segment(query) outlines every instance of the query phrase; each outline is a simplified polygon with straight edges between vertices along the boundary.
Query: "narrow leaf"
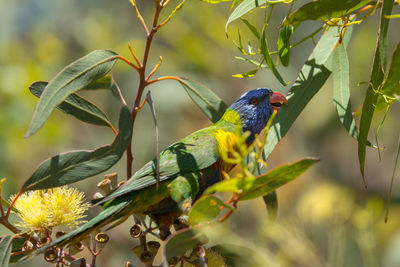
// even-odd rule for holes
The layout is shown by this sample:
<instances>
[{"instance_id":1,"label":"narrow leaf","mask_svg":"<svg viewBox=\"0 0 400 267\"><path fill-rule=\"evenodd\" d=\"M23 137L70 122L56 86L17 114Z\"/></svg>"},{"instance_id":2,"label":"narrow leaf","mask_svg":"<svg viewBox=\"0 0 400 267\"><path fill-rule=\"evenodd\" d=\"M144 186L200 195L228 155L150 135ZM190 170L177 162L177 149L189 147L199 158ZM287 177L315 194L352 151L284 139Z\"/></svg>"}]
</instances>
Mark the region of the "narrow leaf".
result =
<instances>
[{"instance_id":1,"label":"narrow leaf","mask_svg":"<svg viewBox=\"0 0 400 267\"><path fill-rule=\"evenodd\" d=\"M0 266L5 267L7 267L9 264L10 256L12 249L12 237L11 235L7 235L2 237L1 236L0 247Z\"/></svg>"},{"instance_id":2,"label":"narrow leaf","mask_svg":"<svg viewBox=\"0 0 400 267\"><path fill-rule=\"evenodd\" d=\"M227 105L212 91L207 87L201 83L197 81L182 77L178 77L179 81L195 104L199 107L212 122L217 122L221 118L227 107Z\"/></svg>"},{"instance_id":3,"label":"narrow leaf","mask_svg":"<svg viewBox=\"0 0 400 267\"><path fill-rule=\"evenodd\" d=\"M111 123L103 111L93 104L84 98L74 93L66 98L62 103L57 106L58 109L66 113L75 117L81 121L97 125L107 126L111 127ZM39 98L48 83L43 81L38 81L31 84L29 88L32 94Z\"/></svg>"},{"instance_id":4,"label":"narrow leaf","mask_svg":"<svg viewBox=\"0 0 400 267\"><path fill-rule=\"evenodd\" d=\"M96 50L82 58L79 59L66 67L53 78L45 88L38 102L29 128L25 136L27 137L32 135L40 129L50 115L54 108L55 108L60 104L71 94L79 90L108 73L111 69L116 61L118 56L115 52L108 50Z\"/></svg>"},{"instance_id":5,"label":"narrow leaf","mask_svg":"<svg viewBox=\"0 0 400 267\"><path fill-rule=\"evenodd\" d=\"M399 135L397 147L397 150L395 159L394 166L391 179L390 185L388 193L387 203L385 217L385 222L389 221L388 220L390 208L391 202L393 185L396 172L399 160L400 150L400 135Z\"/></svg>"},{"instance_id":6,"label":"narrow leaf","mask_svg":"<svg viewBox=\"0 0 400 267\"><path fill-rule=\"evenodd\" d=\"M223 257L225 262L226 262L227 266L232 267L256 266L259 266L259 262L255 259L260 258L255 251L251 249L247 246L241 246L234 244L222 243L224 244L219 244L209 248L214 251Z\"/></svg>"},{"instance_id":7,"label":"narrow leaf","mask_svg":"<svg viewBox=\"0 0 400 267\"><path fill-rule=\"evenodd\" d=\"M293 180L298 177L315 163L319 161L319 159L311 158L307 158L291 164L283 165L276 168L263 175L255 177L234 178L229 180L225 180L210 187L205 191L205 194L216 192L242 192L241 200L247 200L252 199L269 194L281 186Z\"/></svg>"},{"instance_id":8,"label":"narrow leaf","mask_svg":"<svg viewBox=\"0 0 400 267\"><path fill-rule=\"evenodd\" d=\"M108 169L118 162L124 152L130 141L131 133L131 117L129 108L124 105L121 109L119 121L119 132L112 144L101 147L95 150L81 150L68 152L57 155L45 161L38 167L27 181L23 184L22 189L24 191L51 188L76 182L97 174L102 172Z\"/></svg>"},{"instance_id":9,"label":"narrow leaf","mask_svg":"<svg viewBox=\"0 0 400 267\"><path fill-rule=\"evenodd\" d=\"M264 196L263 195L263 200L267 208L268 216L271 221L275 221L276 217L277 217L278 207L278 202L276 190L275 190L270 193Z\"/></svg>"},{"instance_id":10,"label":"narrow leaf","mask_svg":"<svg viewBox=\"0 0 400 267\"><path fill-rule=\"evenodd\" d=\"M196 225L202 223L206 223L211 221L217 218L223 208L232 209L232 208L219 198L213 195L206 195L198 199L193 206L190 211L188 221L190 225Z\"/></svg>"},{"instance_id":11,"label":"narrow leaf","mask_svg":"<svg viewBox=\"0 0 400 267\"><path fill-rule=\"evenodd\" d=\"M291 25L287 25L289 26L284 26L280 29L278 41L277 40L279 58L284 66L287 67L289 63L290 57L290 38L293 33L295 29L295 27Z\"/></svg>"},{"instance_id":12,"label":"narrow leaf","mask_svg":"<svg viewBox=\"0 0 400 267\"><path fill-rule=\"evenodd\" d=\"M388 74L384 84L381 90L381 93L386 96L393 97L395 97L395 95L400 95L400 43L399 41L394 51L392 58L392 60ZM379 95L376 106L376 112L383 110L388 104L382 95Z\"/></svg>"},{"instance_id":13,"label":"narrow leaf","mask_svg":"<svg viewBox=\"0 0 400 267\"><path fill-rule=\"evenodd\" d=\"M262 31L262 35L260 39L260 48L267 65L278 80L283 86L286 86L287 84L283 79L276 68L274 63L272 59L269 51L265 34L265 30L266 26L265 24Z\"/></svg>"},{"instance_id":14,"label":"narrow leaf","mask_svg":"<svg viewBox=\"0 0 400 267\"><path fill-rule=\"evenodd\" d=\"M256 74L259 69L260 68L255 69L241 74L237 74L231 76L233 77L238 78L247 78L252 77Z\"/></svg>"},{"instance_id":15,"label":"narrow leaf","mask_svg":"<svg viewBox=\"0 0 400 267\"><path fill-rule=\"evenodd\" d=\"M225 32L227 32L228 27L230 23L241 17L247 13L251 11L257 7L264 5L266 2L267 4L267 0L245 0L241 3L240 3L230 15L225 26Z\"/></svg>"},{"instance_id":16,"label":"narrow leaf","mask_svg":"<svg viewBox=\"0 0 400 267\"><path fill-rule=\"evenodd\" d=\"M249 29L257 39L260 39L260 35L257 30L255 26L254 26L247 20L243 18L240 18L241 20Z\"/></svg>"},{"instance_id":17,"label":"narrow leaf","mask_svg":"<svg viewBox=\"0 0 400 267\"><path fill-rule=\"evenodd\" d=\"M345 45L343 43L337 47L332 55L332 61L333 83L333 96L334 104L336 108L339 118L341 122L349 134L358 141L359 132L352 114L350 100L349 77L349 63L348 59Z\"/></svg>"},{"instance_id":18,"label":"narrow leaf","mask_svg":"<svg viewBox=\"0 0 400 267\"><path fill-rule=\"evenodd\" d=\"M387 34L389 20L384 17L386 15L391 14L393 6L393 0L384 0L381 12L380 28L379 28L377 45L374 58L370 81L364 101L362 111L360 123L360 132L358 146L358 154L361 172L365 187L367 186L364 175L365 164L366 150L367 141L368 135L372 120L373 115L375 110L375 106L379 95L375 92L380 86L384 79L383 69L381 64L380 47L381 42L381 38L385 38Z\"/></svg>"},{"instance_id":19,"label":"narrow leaf","mask_svg":"<svg viewBox=\"0 0 400 267\"><path fill-rule=\"evenodd\" d=\"M295 82L288 95L289 106L282 106L268 134L267 143L265 147L265 154L268 156L276 145L285 135L293 123L308 103L324 84L331 73L327 66L327 62L335 47L338 41L337 30L336 28L330 28L324 33L306 62L303 66L298 77Z\"/></svg>"},{"instance_id":20,"label":"narrow leaf","mask_svg":"<svg viewBox=\"0 0 400 267\"><path fill-rule=\"evenodd\" d=\"M334 18L339 18L348 14L362 7L367 4L371 0L321 0L317 1L313 1L306 4L301 7L293 13L283 22L283 26L300 23L306 20L324 20Z\"/></svg>"},{"instance_id":21,"label":"narrow leaf","mask_svg":"<svg viewBox=\"0 0 400 267\"><path fill-rule=\"evenodd\" d=\"M164 251L164 257L168 260L174 257L182 255L186 252L191 250L200 244L208 242L207 238L202 232L194 230L190 228L186 228L177 232L169 237L165 242Z\"/></svg>"}]
</instances>

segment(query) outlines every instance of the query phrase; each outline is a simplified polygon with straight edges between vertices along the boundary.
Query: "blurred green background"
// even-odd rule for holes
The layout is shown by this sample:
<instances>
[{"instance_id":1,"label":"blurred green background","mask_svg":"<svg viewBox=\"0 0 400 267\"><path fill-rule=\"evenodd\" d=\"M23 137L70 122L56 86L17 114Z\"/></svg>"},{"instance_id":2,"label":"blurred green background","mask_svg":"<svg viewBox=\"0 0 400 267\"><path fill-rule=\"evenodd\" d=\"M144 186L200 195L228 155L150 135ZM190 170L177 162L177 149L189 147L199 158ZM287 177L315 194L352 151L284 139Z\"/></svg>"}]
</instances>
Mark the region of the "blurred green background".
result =
<instances>
[{"instance_id":1,"label":"blurred green background","mask_svg":"<svg viewBox=\"0 0 400 267\"><path fill-rule=\"evenodd\" d=\"M395 180L389 222L384 224L385 201L394 164L397 140L400 129L398 117L400 110L397 104L393 105L379 136L380 144L385 147L380 163L376 150L368 149L366 168L367 190L363 188L357 157L357 145L340 124L332 102L332 82L330 79L310 103L269 158L268 165L273 167L308 156L318 157L322 160L300 178L278 190L279 208L276 224L269 223L265 206L261 200L243 202L232 218L222 225L224 238L247 245L258 252L261 266L400 266L400 182ZM4 199L15 192L40 162L57 153L78 149L92 149L112 141L114 135L108 128L86 125L56 110L40 132L27 139L22 138L28 127L37 100L29 93L28 86L35 80L49 80L64 66L95 49L110 49L130 59L127 43L131 42L138 55L143 53L144 33L128 0L107 1L103 0L68 1L32 0L0 1L0 177L7 177L3 192ZM150 66L156 64L160 55L164 61L157 75L178 75L197 79L212 89L228 104L247 90L259 87L267 87L287 93L291 86L282 87L267 69L262 69L255 77L246 79L232 78L233 74L247 72L255 67L233 57L241 56L232 41L237 39L238 27L245 42L251 36L239 21L229 27L229 39L225 37L224 26L230 12L230 3L213 5L197 0L189 0L168 25L156 34L150 54ZM161 148L194 131L210 124L205 115L193 104L180 85L171 80L149 86L155 101L159 127ZM349 49L352 103L354 110L362 104L366 89L365 85L357 86L358 82L368 82L377 34L379 16L376 14L359 26L355 26ZM150 111L147 105L138 115L133 137L134 165L135 170L155 156L155 131ZM99 258L98 266L122 266L126 260L135 261L130 249L138 242L129 237L128 228L134 223L130 220L111 232L111 243ZM132 104L136 93L138 78L136 72L119 62L112 72L128 102ZM294 81L302 65L313 49L312 41L307 41L292 50L289 68L278 68L286 81ZM116 122L120 104L106 91L82 93L98 104ZM287 12L288 5L282 4L275 7L267 33L271 49L275 49L280 24ZM320 26L321 22L306 22L301 25L292 38L294 43ZM98 175L74 186L84 190L89 200L102 176ZM393 19L389 31L389 54L400 38L399 20ZM152 19L153 1L138 0L138 5L147 21ZM263 11L258 10L245 17L257 25L262 26ZM117 171L122 180L125 172L123 159L108 172ZM374 122L369 140L374 140L376 128L384 114L380 114ZM34 266L42 266L43 260L39 256L28 263ZM179 1L171 1L169 11ZM295 7L308 1L296 1ZM398 4L393 13L400 13ZM163 18L169 13L165 9ZM14 266L25 266L24 262Z\"/></svg>"}]
</instances>

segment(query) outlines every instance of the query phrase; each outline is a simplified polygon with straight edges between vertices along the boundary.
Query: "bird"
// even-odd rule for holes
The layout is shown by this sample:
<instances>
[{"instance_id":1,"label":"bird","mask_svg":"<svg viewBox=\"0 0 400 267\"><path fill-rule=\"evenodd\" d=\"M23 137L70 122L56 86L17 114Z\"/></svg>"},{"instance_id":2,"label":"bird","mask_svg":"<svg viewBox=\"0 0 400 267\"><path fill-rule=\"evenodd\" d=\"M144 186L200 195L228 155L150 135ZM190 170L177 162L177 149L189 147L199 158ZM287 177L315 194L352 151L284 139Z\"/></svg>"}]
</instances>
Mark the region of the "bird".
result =
<instances>
[{"instance_id":1,"label":"bird","mask_svg":"<svg viewBox=\"0 0 400 267\"><path fill-rule=\"evenodd\" d=\"M108 195L98 201L97 205L102 205L104 210L96 216L76 229L64 235L43 247L38 252L42 252L48 248L55 246L62 247L75 240L83 238L94 230L109 224L117 225L125 220L131 215L149 215L158 225L162 241L170 234L169 229L182 215L187 214L191 206L202 194L208 187L224 179L223 172L228 172L235 166L225 162L221 159L221 150L226 149L227 143L235 141L238 127L242 133L250 132L245 142L249 145L255 140L255 136L261 132L265 127L274 110L279 111L280 107L289 103L283 94L267 88L258 88L249 91L240 96L231 106L227 108L220 120L208 127L199 130L185 137L169 146L159 154L158 175L156 171L156 159L149 162L142 167L128 180Z\"/></svg>"}]
</instances>

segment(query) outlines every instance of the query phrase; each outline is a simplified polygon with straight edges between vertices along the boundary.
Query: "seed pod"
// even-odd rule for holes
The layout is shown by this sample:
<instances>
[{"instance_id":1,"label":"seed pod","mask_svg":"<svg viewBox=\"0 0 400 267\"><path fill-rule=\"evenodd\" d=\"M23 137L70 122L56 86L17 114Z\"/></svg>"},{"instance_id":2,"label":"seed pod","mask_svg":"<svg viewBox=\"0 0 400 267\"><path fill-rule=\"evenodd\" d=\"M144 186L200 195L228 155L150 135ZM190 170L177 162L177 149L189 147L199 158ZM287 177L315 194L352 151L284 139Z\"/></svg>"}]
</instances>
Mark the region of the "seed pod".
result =
<instances>
[{"instance_id":1,"label":"seed pod","mask_svg":"<svg viewBox=\"0 0 400 267\"><path fill-rule=\"evenodd\" d=\"M103 180L97 184L97 187L105 193L106 195L110 193L111 191L111 183L110 178L109 180L108 178Z\"/></svg>"},{"instance_id":2,"label":"seed pod","mask_svg":"<svg viewBox=\"0 0 400 267\"><path fill-rule=\"evenodd\" d=\"M132 226L130 230L130 235L134 238L138 238L142 235L143 231L142 230L142 226L140 224L136 224Z\"/></svg>"},{"instance_id":3,"label":"seed pod","mask_svg":"<svg viewBox=\"0 0 400 267\"><path fill-rule=\"evenodd\" d=\"M161 246L159 242L155 241L151 241L147 242L148 249L151 251L154 256L157 254L160 247Z\"/></svg>"},{"instance_id":4,"label":"seed pod","mask_svg":"<svg viewBox=\"0 0 400 267\"><path fill-rule=\"evenodd\" d=\"M57 256L57 251L53 248L49 248L51 249L46 250L44 254L44 257L47 262L52 262L56 260Z\"/></svg>"},{"instance_id":5,"label":"seed pod","mask_svg":"<svg viewBox=\"0 0 400 267\"><path fill-rule=\"evenodd\" d=\"M178 262L179 258L177 257L173 257L168 260L168 264L171 266L175 266Z\"/></svg>"},{"instance_id":6,"label":"seed pod","mask_svg":"<svg viewBox=\"0 0 400 267\"><path fill-rule=\"evenodd\" d=\"M73 244L69 247L69 253L70 255L74 255L84 250L85 247L82 242L78 241L80 242L77 242Z\"/></svg>"},{"instance_id":7,"label":"seed pod","mask_svg":"<svg viewBox=\"0 0 400 267\"><path fill-rule=\"evenodd\" d=\"M153 261L154 257L153 253L152 253L149 251L144 251L140 256L140 260L144 263L149 263Z\"/></svg>"},{"instance_id":8,"label":"seed pod","mask_svg":"<svg viewBox=\"0 0 400 267\"><path fill-rule=\"evenodd\" d=\"M144 250L142 245L139 245L131 249L132 253L133 253L138 257L136 258L140 258L141 254L145 251Z\"/></svg>"},{"instance_id":9,"label":"seed pod","mask_svg":"<svg viewBox=\"0 0 400 267\"><path fill-rule=\"evenodd\" d=\"M113 190L117 187L118 181L117 182L118 176L119 175L115 172L116 173L113 173L105 175L105 178L110 180L111 182L111 189Z\"/></svg>"},{"instance_id":10,"label":"seed pod","mask_svg":"<svg viewBox=\"0 0 400 267\"><path fill-rule=\"evenodd\" d=\"M55 236L57 239L66 234L64 231L59 231L55 233Z\"/></svg>"},{"instance_id":11,"label":"seed pod","mask_svg":"<svg viewBox=\"0 0 400 267\"><path fill-rule=\"evenodd\" d=\"M109 241L109 236L106 234L102 232L98 233L95 237L96 246L98 249L99 250L103 249L108 241Z\"/></svg>"}]
</instances>

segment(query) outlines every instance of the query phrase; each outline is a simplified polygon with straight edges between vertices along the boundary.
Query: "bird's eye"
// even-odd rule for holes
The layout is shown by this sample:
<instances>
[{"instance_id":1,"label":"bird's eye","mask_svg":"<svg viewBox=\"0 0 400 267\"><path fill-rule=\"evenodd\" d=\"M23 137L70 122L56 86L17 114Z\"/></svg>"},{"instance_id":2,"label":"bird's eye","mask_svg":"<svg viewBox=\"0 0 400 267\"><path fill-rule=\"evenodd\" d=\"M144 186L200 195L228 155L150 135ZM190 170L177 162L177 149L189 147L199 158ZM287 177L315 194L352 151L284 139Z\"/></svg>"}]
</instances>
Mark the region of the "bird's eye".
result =
<instances>
[{"instance_id":1,"label":"bird's eye","mask_svg":"<svg viewBox=\"0 0 400 267\"><path fill-rule=\"evenodd\" d=\"M256 98L251 98L249 102L249 103L253 105L257 105L258 103L258 99Z\"/></svg>"}]
</instances>

